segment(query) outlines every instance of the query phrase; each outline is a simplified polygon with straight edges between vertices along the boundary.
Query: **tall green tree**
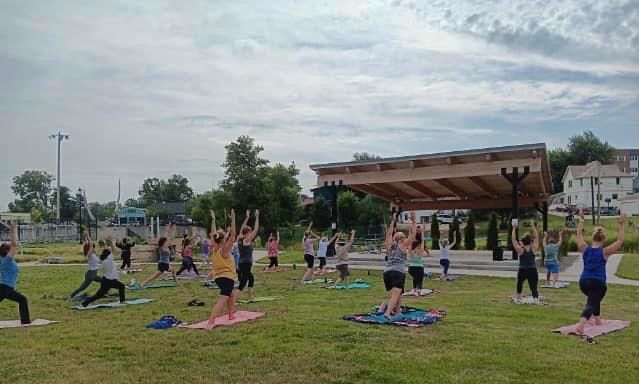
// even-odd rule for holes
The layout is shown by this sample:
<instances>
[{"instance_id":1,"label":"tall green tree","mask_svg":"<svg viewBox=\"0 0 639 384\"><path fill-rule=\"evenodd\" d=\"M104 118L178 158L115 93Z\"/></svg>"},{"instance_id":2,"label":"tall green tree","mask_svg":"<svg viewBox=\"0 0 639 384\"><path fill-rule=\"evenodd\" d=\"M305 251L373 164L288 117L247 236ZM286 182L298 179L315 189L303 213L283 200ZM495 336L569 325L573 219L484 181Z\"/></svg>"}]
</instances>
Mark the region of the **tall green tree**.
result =
<instances>
[{"instance_id":1,"label":"tall green tree","mask_svg":"<svg viewBox=\"0 0 639 384\"><path fill-rule=\"evenodd\" d=\"M434 213L431 218L431 233L432 243L431 248L435 250L439 249L439 242L441 234L440 235L439 223L437 213Z\"/></svg>"},{"instance_id":2,"label":"tall green tree","mask_svg":"<svg viewBox=\"0 0 639 384\"><path fill-rule=\"evenodd\" d=\"M357 221L358 217L358 208L359 198L350 190L340 192L337 199L338 221L341 228L345 230L352 229Z\"/></svg>"},{"instance_id":3,"label":"tall green tree","mask_svg":"<svg viewBox=\"0 0 639 384\"><path fill-rule=\"evenodd\" d=\"M457 240L455 245L452 249L456 250L460 249L461 244L463 239L462 238L460 228L460 223L459 219L456 215L453 219L453 222L449 225L448 238L450 244L452 244L455 235Z\"/></svg>"},{"instance_id":4,"label":"tall green tree","mask_svg":"<svg viewBox=\"0 0 639 384\"><path fill-rule=\"evenodd\" d=\"M566 169L570 165L584 165L593 161L598 161L604 164L609 164L614 161L616 152L614 148L607 142L602 140L590 131L586 131L581 134L573 136L569 139L569 143L566 149L559 148L549 151L549 159L555 192L559 192L563 191L562 179Z\"/></svg>"},{"instance_id":5,"label":"tall green tree","mask_svg":"<svg viewBox=\"0 0 639 384\"><path fill-rule=\"evenodd\" d=\"M324 198L320 196L314 200L311 210L312 212L312 220L314 224L314 228L321 230L325 230L330 228L331 222L331 209L328 203Z\"/></svg>"},{"instance_id":6,"label":"tall green tree","mask_svg":"<svg viewBox=\"0 0 639 384\"><path fill-rule=\"evenodd\" d=\"M376 233L381 232L385 226L384 224L390 221L390 211L388 202L386 202L370 195L367 195L358 202L357 208L358 216L357 223L362 230L367 231L372 230Z\"/></svg>"},{"instance_id":7,"label":"tall green tree","mask_svg":"<svg viewBox=\"0 0 639 384\"><path fill-rule=\"evenodd\" d=\"M468 219L466 225L464 229L464 248L467 250L475 250L476 244L475 238L476 236L475 221L473 212L469 212Z\"/></svg>"},{"instance_id":8,"label":"tall green tree","mask_svg":"<svg viewBox=\"0 0 639 384\"><path fill-rule=\"evenodd\" d=\"M488 227L487 232L487 249L492 250L498 246L498 240L499 236L498 231L498 217L497 213L493 212L490 215Z\"/></svg>"},{"instance_id":9,"label":"tall green tree","mask_svg":"<svg viewBox=\"0 0 639 384\"><path fill-rule=\"evenodd\" d=\"M78 217L80 207L75 196L73 196L69 188L65 186L60 186L60 216L61 220L72 220ZM57 189L54 189L51 195L50 200L50 206L55 207L57 203Z\"/></svg>"},{"instance_id":10,"label":"tall green tree","mask_svg":"<svg viewBox=\"0 0 639 384\"><path fill-rule=\"evenodd\" d=\"M13 193L19 197L14 202L9 204L9 208L11 212L15 212L30 213L33 207L37 207L44 212L49 208L51 188L51 184L53 180L53 176L44 171L36 170L27 170L22 174L13 178L13 184L11 188Z\"/></svg>"},{"instance_id":11,"label":"tall green tree","mask_svg":"<svg viewBox=\"0 0 639 384\"><path fill-rule=\"evenodd\" d=\"M300 203L300 194L301 188L297 178L299 171L294 164L287 166L278 163L275 166L263 168L260 173L260 177L263 188L264 201L261 208L263 212L260 216L261 227L265 230L261 232L264 241L269 234L277 231L280 227L289 225L295 223L302 213L302 207Z\"/></svg>"},{"instance_id":12,"label":"tall green tree","mask_svg":"<svg viewBox=\"0 0 639 384\"><path fill-rule=\"evenodd\" d=\"M168 180L162 180L156 177L146 179L141 186L139 193L141 202L144 207L151 207L160 202L170 202L183 201L185 202L193 198L195 195L192 189L188 184L188 179L180 175L172 175Z\"/></svg>"}]
</instances>

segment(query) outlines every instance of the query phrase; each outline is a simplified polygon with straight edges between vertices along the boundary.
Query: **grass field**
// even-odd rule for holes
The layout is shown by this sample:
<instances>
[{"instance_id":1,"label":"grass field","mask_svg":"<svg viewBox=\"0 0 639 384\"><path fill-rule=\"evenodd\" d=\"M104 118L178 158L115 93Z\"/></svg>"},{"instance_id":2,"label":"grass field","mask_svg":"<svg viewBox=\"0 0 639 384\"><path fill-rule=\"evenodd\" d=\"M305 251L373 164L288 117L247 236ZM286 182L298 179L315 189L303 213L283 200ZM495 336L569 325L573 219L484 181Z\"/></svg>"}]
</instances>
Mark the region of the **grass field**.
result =
<instances>
[{"instance_id":1,"label":"grass field","mask_svg":"<svg viewBox=\"0 0 639 384\"><path fill-rule=\"evenodd\" d=\"M363 312L386 297L380 277L358 272L354 275L368 280L374 286L369 290L331 291L315 286L299 286L292 281L299 279L301 271L272 274L256 273L258 295L281 296L282 300L251 305L249 309L266 311L264 318L211 332L173 329L160 331L146 330L144 324L168 313L188 322L204 321L218 292L194 282L181 283L180 287L129 293L130 298L145 297L158 299L154 303L126 308L77 312L69 309L71 304L61 300L41 299L42 294L67 295L82 280L83 268L67 266L23 267L18 289L29 297L33 317L57 320L61 323L43 327L0 330L3 355L0 376L5 383L189 383L425 383L497 383L530 382L584 383L598 382L627 384L639 375L639 328L634 324L624 331L601 338L598 345L585 344L574 337L564 337L551 333L550 329L576 321L584 300L575 283L567 289L543 292L549 305L541 307L511 305L508 299L514 288L514 280L470 277L451 283L428 281L427 287L440 289L442 293L433 298L405 300L411 306L445 308L449 314L442 323L419 329L364 325L341 320L342 315ZM637 320L639 312L636 287L611 286L603 306L604 315L610 318ZM17 306L4 300L0 305L0 319L17 319ZM206 307L188 307L185 303L196 297L206 303ZM135 276L139 281L147 272Z\"/></svg>"},{"instance_id":2,"label":"grass field","mask_svg":"<svg viewBox=\"0 0 639 384\"><path fill-rule=\"evenodd\" d=\"M629 279L639 280L639 254L627 254L623 256L623 257L616 273L617 276Z\"/></svg>"}]
</instances>

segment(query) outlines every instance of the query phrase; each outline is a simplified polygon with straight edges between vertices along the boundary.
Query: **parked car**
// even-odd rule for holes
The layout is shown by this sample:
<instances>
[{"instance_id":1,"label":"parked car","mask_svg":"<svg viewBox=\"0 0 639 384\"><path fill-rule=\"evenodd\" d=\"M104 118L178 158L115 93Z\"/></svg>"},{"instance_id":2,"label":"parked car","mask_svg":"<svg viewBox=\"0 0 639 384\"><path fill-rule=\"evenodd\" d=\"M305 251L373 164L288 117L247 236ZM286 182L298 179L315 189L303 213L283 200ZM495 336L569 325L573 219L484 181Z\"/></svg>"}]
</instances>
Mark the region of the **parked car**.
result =
<instances>
[{"instance_id":1,"label":"parked car","mask_svg":"<svg viewBox=\"0 0 639 384\"><path fill-rule=\"evenodd\" d=\"M448 214L438 214L437 216L439 223L444 224L452 224L453 220L453 216L452 216Z\"/></svg>"}]
</instances>

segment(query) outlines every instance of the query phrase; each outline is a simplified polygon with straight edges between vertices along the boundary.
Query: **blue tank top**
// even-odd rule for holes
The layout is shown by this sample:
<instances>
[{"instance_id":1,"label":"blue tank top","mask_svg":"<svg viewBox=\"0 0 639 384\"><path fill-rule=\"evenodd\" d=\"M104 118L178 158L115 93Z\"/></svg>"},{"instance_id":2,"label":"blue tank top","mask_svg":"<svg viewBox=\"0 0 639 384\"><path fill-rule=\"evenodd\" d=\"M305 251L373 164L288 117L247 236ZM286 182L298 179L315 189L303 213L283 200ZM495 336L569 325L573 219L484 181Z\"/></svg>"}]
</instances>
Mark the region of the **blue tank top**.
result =
<instances>
[{"instance_id":1,"label":"blue tank top","mask_svg":"<svg viewBox=\"0 0 639 384\"><path fill-rule=\"evenodd\" d=\"M0 256L0 284L8 286L12 288L16 287L18 276L20 270L14 258L10 256Z\"/></svg>"},{"instance_id":2,"label":"blue tank top","mask_svg":"<svg viewBox=\"0 0 639 384\"><path fill-rule=\"evenodd\" d=\"M604 256L604 248L593 248L588 246L584 252L583 257L584 268L580 278L580 280L591 279L599 280L605 283L606 281L606 260Z\"/></svg>"}]
</instances>

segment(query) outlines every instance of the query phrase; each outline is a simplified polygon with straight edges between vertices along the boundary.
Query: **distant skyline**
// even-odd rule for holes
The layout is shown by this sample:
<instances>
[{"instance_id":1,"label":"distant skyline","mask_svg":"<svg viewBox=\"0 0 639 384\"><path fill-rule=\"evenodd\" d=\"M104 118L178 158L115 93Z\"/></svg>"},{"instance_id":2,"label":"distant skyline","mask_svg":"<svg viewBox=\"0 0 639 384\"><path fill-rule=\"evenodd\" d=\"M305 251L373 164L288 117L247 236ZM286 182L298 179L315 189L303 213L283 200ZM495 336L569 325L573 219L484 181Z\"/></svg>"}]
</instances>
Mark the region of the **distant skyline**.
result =
<instances>
[{"instance_id":1,"label":"distant skyline","mask_svg":"<svg viewBox=\"0 0 639 384\"><path fill-rule=\"evenodd\" d=\"M542 142L552 148L565 145L569 137L589 129L618 148L639 148L639 1L559 1L541 4L531 1L403 1L249 2L171 1L49 2L6 0L0 18L0 130L4 157L0 163L0 212L13 200L12 178L31 168L56 173L56 146L47 136L60 130L72 137L63 143L62 184L73 190L83 186L90 201L111 201L117 198L118 179L122 180L122 201L135 196L145 178L183 174L198 194L214 187L223 179L224 145L247 133L266 148L262 155L272 162L295 163L301 171L300 180L305 193L316 183L308 164L351 160L353 152L370 152L385 157Z\"/></svg>"}]
</instances>

